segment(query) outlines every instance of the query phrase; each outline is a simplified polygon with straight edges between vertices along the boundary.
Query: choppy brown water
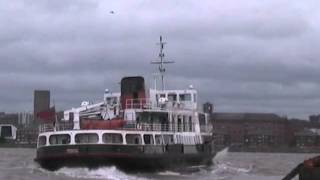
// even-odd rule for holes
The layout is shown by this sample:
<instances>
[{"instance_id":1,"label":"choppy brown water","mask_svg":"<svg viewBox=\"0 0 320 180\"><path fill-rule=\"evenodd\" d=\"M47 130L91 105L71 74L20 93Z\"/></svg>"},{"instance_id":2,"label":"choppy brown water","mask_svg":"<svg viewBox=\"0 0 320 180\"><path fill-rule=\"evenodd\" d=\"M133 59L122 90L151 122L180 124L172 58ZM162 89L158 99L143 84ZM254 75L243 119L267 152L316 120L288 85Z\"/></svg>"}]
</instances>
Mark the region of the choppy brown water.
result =
<instances>
[{"instance_id":1,"label":"choppy brown water","mask_svg":"<svg viewBox=\"0 0 320 180\"><path fill-rule=\"evenodd\" d=\"M315 154L293 154L261 153L230 153L226 151L220 152L214 160L216 164L211 167L203 169L200 168L200 171L192 173L184 173L165 171L167 172L151 173L127 174L114 167L104 167L94 170L89 170L85 168L63 168L54 172L47 171L39 167L33 160L35 153L35 149L28 149L0 148L0 180L71 180L94 179L119 180L152 179L181 179L188 180L190 179L211 180L269 180L280 179L298 163L307 158L315 156Z\"/></svg>"}]
</instances>

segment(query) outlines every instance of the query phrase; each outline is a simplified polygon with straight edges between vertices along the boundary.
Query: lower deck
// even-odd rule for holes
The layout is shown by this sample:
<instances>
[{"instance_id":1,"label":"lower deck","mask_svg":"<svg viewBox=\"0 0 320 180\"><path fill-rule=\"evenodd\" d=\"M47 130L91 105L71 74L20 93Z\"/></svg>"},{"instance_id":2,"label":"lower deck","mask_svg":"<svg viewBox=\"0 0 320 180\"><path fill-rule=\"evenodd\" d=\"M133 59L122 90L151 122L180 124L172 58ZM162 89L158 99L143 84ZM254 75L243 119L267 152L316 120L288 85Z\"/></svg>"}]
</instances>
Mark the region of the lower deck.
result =
<instances>
[{"instance_id":1,"label":"lower deck","mask_svg":"<svg viewBox=\"0 0 320 180\"><path fill-rule=\"evenodd\" d=\"M90 144L85 144L81 145L73 145L51 146L41 147L37 149L37 156L35 160L43 167L50 170L55 170L65 166L83 166L91 168L107 165L115 165L119 168L126 171L148 171L181 168L190 165L209 165L215 153L210 144L188 145L176 144L168 145L112 145Z\"/></svg>"},{"instance_id":2,"label":"lower deck","mask_svg":"<svg viewBox=\"0 0 320 180\"><path fill-rule=\"evenodd\" d=\"M136 131L114 130L74 130L70 131L56 131L50 132L40 133L38 139L38 147L70 145L93 144L97 144L104 145L102 144L119 145L169 145L173 144L194 145L199 145L204 143L208 143L212 141L212 135L209 133L182 132L172 132L150 131Z\"/></svg>"}]
</instances>

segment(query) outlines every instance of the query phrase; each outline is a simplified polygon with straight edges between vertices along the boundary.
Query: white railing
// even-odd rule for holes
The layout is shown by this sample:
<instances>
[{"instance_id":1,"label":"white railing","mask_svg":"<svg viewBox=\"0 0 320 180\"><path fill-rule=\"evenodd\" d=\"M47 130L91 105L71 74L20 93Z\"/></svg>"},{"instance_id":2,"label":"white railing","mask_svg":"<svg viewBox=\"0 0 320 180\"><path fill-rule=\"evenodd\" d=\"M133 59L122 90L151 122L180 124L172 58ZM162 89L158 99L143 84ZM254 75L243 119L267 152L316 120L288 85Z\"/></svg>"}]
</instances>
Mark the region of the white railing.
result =
<instances>
[{"instance_id":1,"label":"white railing","mask_svg":"<svg viewBox=\"0 0 320 180\"><path fill-rule=\"evenodd\" d=\"M114 128L114 129L119 130L139 131L152 131L171 132L194 132L195 128L194 124L183 124L179 125L175 124L169 124L149 123L127 123L122 127L118 128ZM39 131L40 133L47 132L60 131L69 130L73 130L73 124L71 123L60 123L55 125L55 126L51 123L49 124L41 124L39 127Z\"/></svg>"},{"instance_id":2,"label":"white railing","mask_svg":"<svg viewBox=\"0 0 320 180\"><path fill-rule=\"evenodd\" d=\"M170 101L166 101L162 103L152 103L151 99L147 98L138 98L136 99L126 99L126 101L125 105L126 109L149 109L153 108L164 109L184 109L193 110L197 109L193 107L195 103L186 101L180 102Z\"/></svg>"},{"instance_id":3,"label":"white railing","mask_svg":"<svg viewBox=\"0 0 320 180\"><path fill-rule=\"evenodd\" d=\"M182 125L172 124L167 124L149 123L130 123L132 124L128 124L123 128L128 129L146 131L155 131L174 132L193 132L195 131L194 124L191 125L187 124Z\"/></svg>"},{"instance_id":4,"label":"white railing","mask_svg":"<svg viewBox=\"0 0 320 180\"><path fill-rule=\"evenodd\" d=\"M39 127L39 131L40 133L44 132L61 131L68 130L72 130L73 128L73 123L67 122L63 122L61 123L62 122L54 124L52 123L40 124Z\"/></svg>"},{"instance_id":5,"label":"white railing","mask_svg":"<svg viewBox=\"0 0 320 180\"><path fill-rule=\"evenodd\" d=\"M54 127L53 124L40 124L39 127L39 133L45 132L49 132L54 131Z\"/></svg>"},{"instance_id":6,"label":"white railing","mask_svg":"<svg viewBox=\"0 0 320 180\"><path fill-rule=\"evenodd\" d=\"M127 99L126 102L126 109L150 109L152 107L152 103L150 99L146 98L138 98L136 99Z\"/></svg>"}]
</instances>

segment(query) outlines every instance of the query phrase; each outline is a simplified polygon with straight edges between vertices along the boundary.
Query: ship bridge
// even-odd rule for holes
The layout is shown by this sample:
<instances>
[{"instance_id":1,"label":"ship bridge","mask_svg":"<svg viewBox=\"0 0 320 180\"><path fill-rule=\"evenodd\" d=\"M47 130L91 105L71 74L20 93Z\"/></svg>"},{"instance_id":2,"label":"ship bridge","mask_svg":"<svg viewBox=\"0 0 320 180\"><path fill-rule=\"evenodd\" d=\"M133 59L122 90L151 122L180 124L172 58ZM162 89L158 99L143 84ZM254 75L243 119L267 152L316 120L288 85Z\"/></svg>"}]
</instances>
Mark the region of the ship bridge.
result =
<instances>
[{"instance_id":1,"label":"ship bridge","mask_svg":"<svg viewBox=\"0 0 320 180\"><path fill-rule=\"evenodd\" d=\"M165 107L169 109L174 108L183 109L196 110L197 108L197 92L195 89L175 90L158 90L150 89L149 93L151 102L153 106L161 106Z\"/></svg>"}]
</instances>

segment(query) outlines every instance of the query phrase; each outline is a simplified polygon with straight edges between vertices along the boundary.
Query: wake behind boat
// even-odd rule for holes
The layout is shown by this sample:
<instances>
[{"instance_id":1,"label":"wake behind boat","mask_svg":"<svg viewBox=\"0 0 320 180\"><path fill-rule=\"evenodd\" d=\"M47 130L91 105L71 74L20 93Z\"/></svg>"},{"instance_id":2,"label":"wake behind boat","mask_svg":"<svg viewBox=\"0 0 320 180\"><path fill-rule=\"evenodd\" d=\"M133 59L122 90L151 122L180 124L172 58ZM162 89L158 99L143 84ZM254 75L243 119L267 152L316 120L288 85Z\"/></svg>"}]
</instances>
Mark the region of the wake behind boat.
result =
<instances>
[{"instance_id":1,"label":"wake behind boat","mask_svg":"<svg viewBox=\"0 0 320 180\"><path fill-rule=\"evenodd\" d=\"M121 92L115 93L106 90L104 94L104 98L102 102L94 104L83 102L80 107L71 109L64 111L64 116L62 120L51 123L42 123L39 128L40 132L38 137L36 161L43 167L50 170L55 170L65 166L83 166L91 168L108 165L115 165L122 170L131 171L152 171L157 170L180 169L187 166L210 165L215 154L213 146L212 133L212 125L208 119L208 115L197 110L197 91L191 86L188 88L180 90L167 90L164 88L163 75L165 71L163 65L172 62L164 61L164 55L163 51L164 43L160 36L160 60L152 63L159 64L162 86L160 90L155 87L146 91L144 78L139 76L131 77L124 77L121 81Z\"/></svg>"}]
</instances>

